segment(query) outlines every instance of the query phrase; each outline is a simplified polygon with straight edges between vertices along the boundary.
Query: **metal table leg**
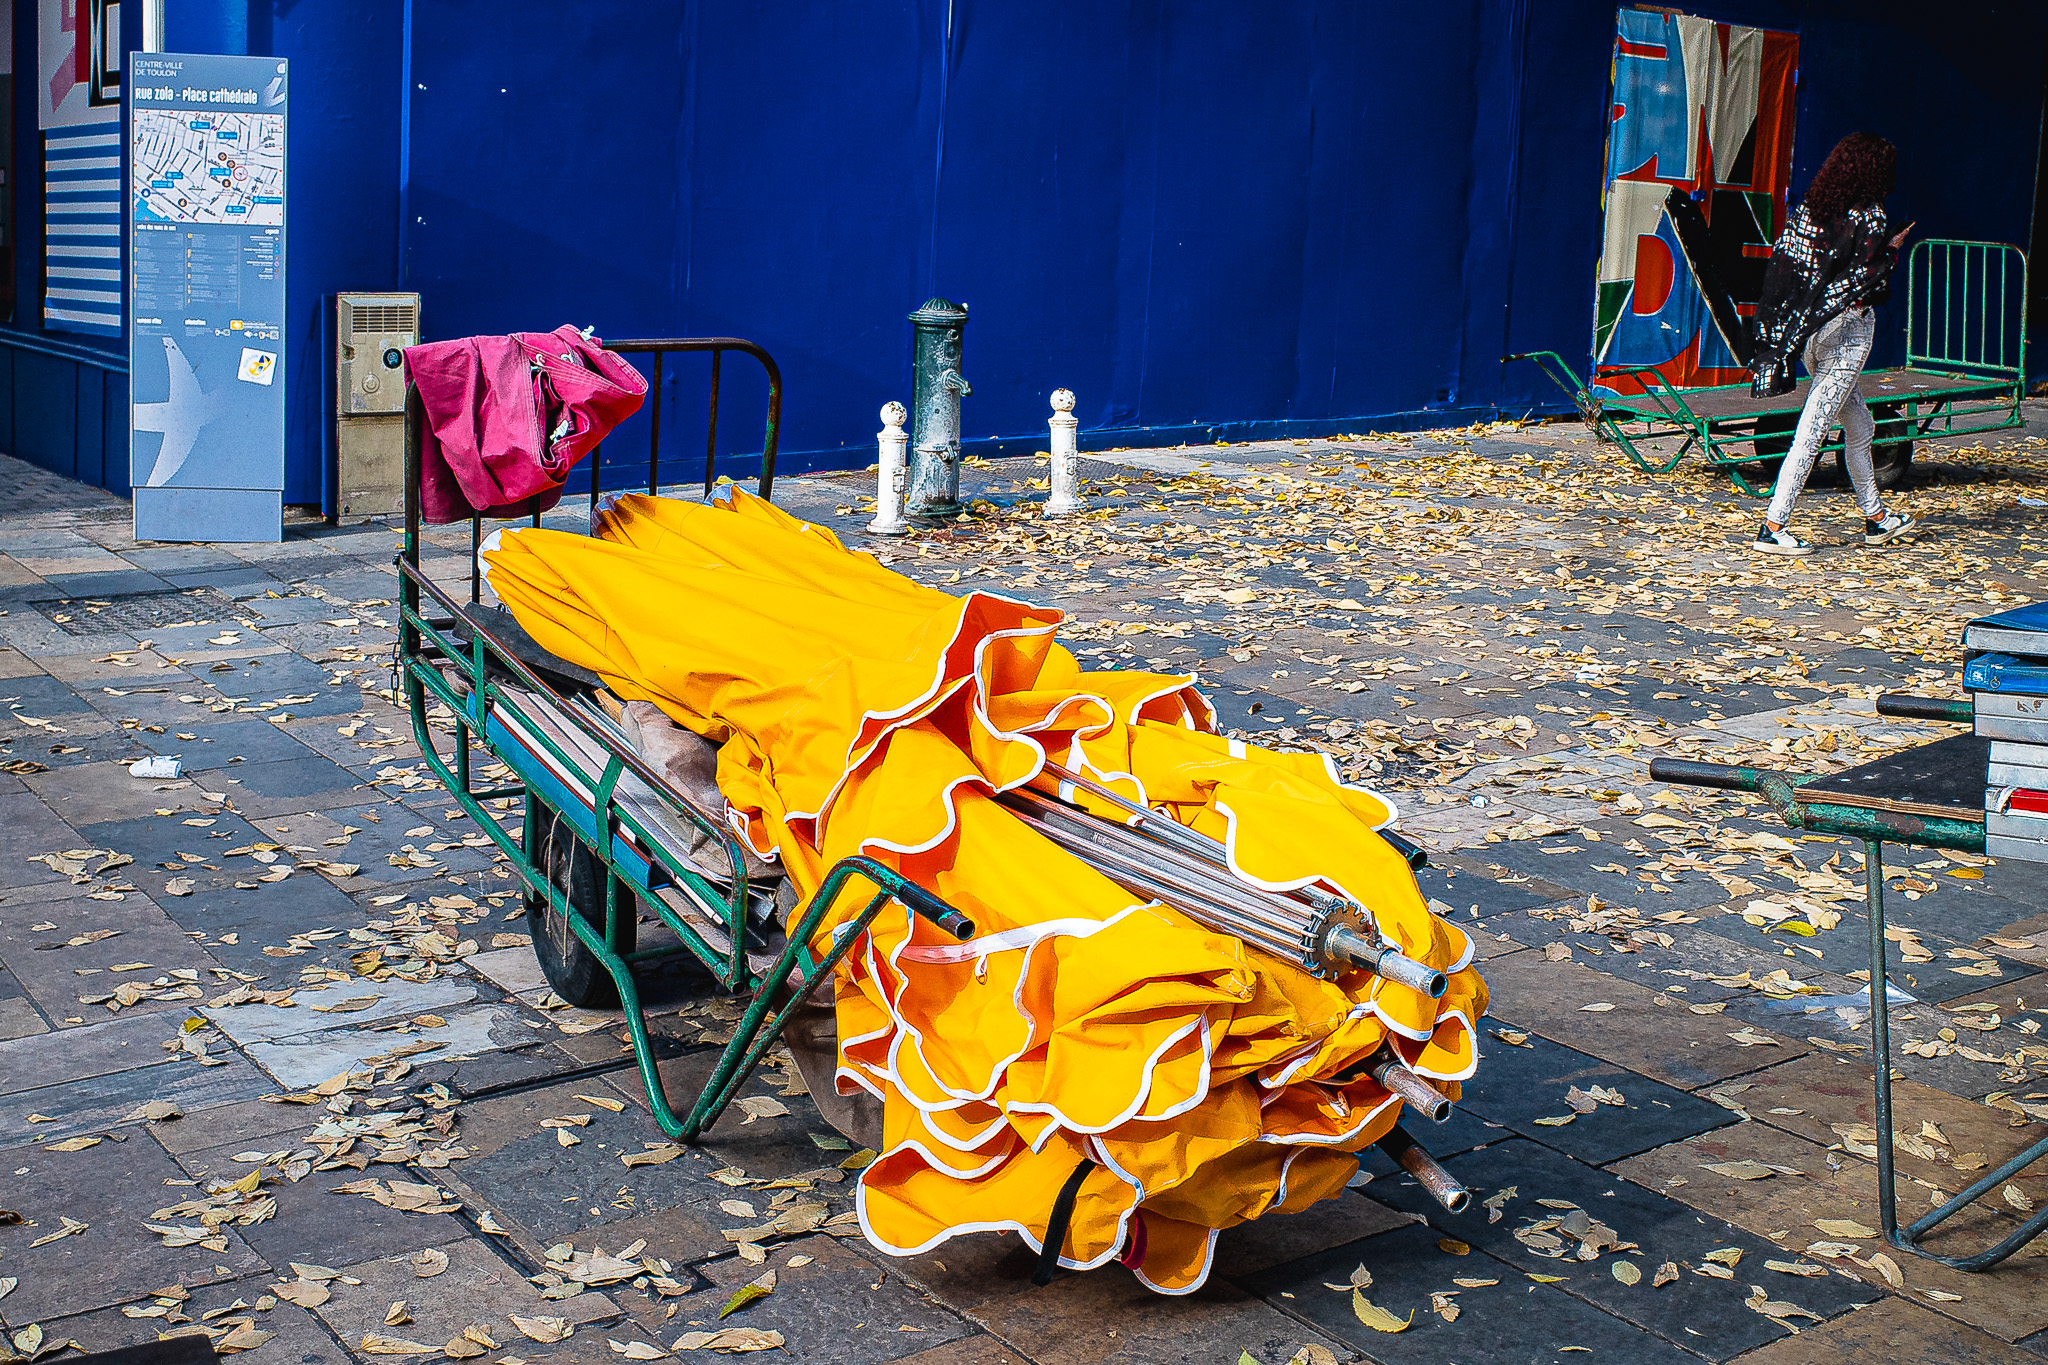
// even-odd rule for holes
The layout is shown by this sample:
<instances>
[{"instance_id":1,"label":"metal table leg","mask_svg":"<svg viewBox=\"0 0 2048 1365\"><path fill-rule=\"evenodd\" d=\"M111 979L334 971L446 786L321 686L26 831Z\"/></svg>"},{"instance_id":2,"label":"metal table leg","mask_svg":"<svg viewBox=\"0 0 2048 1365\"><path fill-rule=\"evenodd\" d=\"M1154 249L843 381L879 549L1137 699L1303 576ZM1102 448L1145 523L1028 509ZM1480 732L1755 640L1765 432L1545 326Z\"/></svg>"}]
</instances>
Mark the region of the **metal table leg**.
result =
<instances>
[{"instance_id":1,"label":"metal table leg","mask_svg":"<svg viewBox=\"0 0 2048 1365\"><path fill-rule=\"evenodd\" d=\"M1891 1083L1891 1049L1889 1037L1889 991L1881 842L1865 840L1866 902L1870 936L1868 984L1871 1006L1872 1051L1875 1064L1875 1116L1879 1203L1882 1230L1889 1241L1918 1253L1918 1249L1903 1242L1897 1226Z\"/></svg>"},{"instance_id":2,"label":"metal table leg","mask_svg":"<svg viewBox=\"0 0 2048 1365\"><path fill-rule=\"evenodd\" d=\"M2048 1210L2041 1211L1992 1248L1967 1256L1946 1256L1924 1249L1918 1243L1934 1229L2048 1154L2048 1138L2036 1143L1920 1219L1901 1229L1897 1220L1886 941L1885 933L1882 843L1866 839L1866 889L1870 937L1870 987L1873 1054L1876 1065L1875 1106L1879 1207L1882 1231L1892 1246L1960 1270L1974 1272L1990 1269L2048 1228Z\"/></svg>"}]
</instances>

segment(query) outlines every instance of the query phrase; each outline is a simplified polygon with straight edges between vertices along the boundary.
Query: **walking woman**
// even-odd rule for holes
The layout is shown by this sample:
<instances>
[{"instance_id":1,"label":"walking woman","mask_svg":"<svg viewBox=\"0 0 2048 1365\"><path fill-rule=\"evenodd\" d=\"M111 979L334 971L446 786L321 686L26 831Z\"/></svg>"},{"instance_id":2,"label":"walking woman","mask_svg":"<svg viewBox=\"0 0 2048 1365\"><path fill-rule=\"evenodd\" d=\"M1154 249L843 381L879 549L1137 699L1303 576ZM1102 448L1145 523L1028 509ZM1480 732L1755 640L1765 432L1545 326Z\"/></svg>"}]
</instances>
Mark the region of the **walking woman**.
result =
<instances>
[{"instance_id":1,"label":"walking woman","mask_svg":"<svg viewBox=\"0 0 2048 1365\"><path fill-rule=\"evenodd\" d=\"M1858 131L1842 139L1831 152L1774 247L1753 324L1752 392L1761 398L1791 391L1793 358L1802 353L1812 380L1790 451L1782 462L1769 506L1753 547L1760 553L1808 556L1813 548L1786 529L1795 502L1810 475L1820 447L1838 420L1845 434L1844 462L1864 521L1864 544L1881 545L1897 538L1915 524L1909 516L1884 508L1870 456L1875 425L1857 383L1874 341L1873 305L1886 300L1897 251L1912 225L1889 237L1883 202L1896 182L1896 148L1880 136Z\"/></svg>"}]
</instances>

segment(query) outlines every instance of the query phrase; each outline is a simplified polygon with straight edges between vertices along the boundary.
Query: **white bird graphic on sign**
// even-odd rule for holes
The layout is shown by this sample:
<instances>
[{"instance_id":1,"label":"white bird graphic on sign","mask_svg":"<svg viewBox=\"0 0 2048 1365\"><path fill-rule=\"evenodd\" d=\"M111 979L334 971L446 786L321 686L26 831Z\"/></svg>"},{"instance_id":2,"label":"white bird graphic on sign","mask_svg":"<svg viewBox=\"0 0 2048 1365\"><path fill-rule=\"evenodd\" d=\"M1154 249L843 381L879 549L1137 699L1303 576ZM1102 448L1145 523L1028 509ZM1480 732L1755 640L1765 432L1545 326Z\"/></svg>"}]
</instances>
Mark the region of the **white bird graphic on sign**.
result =
<instances>
[{"instance_id":1,"label":"white bird graphic on sign","mask_svg":"<svg viewBox=\"0 0 2048 1365\"><path fill-rule=\"evenodd\" d=\"M144 483L150 487L162 486L175 476L195 447L199 432L211 421L206 397L188 360L183 355L173 338L162 338L170 384L166 402L138 403L133 406L133 427L136 432L150 431L161 433L162 441L153 467Z\"/></svg>"}]
</instances>

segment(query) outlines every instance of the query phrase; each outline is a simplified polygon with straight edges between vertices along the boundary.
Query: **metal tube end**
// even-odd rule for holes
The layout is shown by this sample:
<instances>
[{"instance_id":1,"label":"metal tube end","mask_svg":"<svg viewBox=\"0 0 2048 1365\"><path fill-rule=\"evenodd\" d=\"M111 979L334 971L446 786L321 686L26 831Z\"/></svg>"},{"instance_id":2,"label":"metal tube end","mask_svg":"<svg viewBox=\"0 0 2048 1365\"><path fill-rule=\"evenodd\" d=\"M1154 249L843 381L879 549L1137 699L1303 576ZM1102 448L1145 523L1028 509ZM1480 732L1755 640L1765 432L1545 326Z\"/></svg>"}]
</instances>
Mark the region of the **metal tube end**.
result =
<instances>
[{"instance_id":1,"label":"metal tube end","mask_svg":"<svg viewBox=\"0 0 2048 1365\"><path fill-rule=\"evenodd\" d=\"M1387 1091L1401 1099L1410 1110L1438 1124L1447 1120L1453 1108L1451 1101L1420 1075L1384 1051L1368 1066L1368 1074Z\"/></svg>"},{"instance_id":2,"label":"metal tube end","mask_svg":"<svg viewBox=\"0 0 2048 1365\"><path fill-rule=\"evenodd\" d=\"M1392 946L1371 939L1340 923L1330 929L1321 950L1326 959L1344 958L1384 978L1423 993L1433 1000L1441 998L1447 990L1448 979L1445 973L1408 957Z\"/></svg>"},{"instance_id":3,"label":"metal tube end","mask_svg":"<svg viewBox=\"0 0 2048 1365\"><path fill-rule=\"evenodd\" d=\"M1453 1214L1461 1213L1471 1205L1471 1191L1453 1176L1397 1123L1375 1145L1416 1179L1440 1205Z\"/></svg>"},{"instance_id":4,"label":"metal tube end","mask_svg":"<svg viewBox=\"0 0 2048 1365\"><path fill-rule=\"evenodd\" d=\"M1427 851L1419 845L1407 839L1391 828L1384 828L1379 831L1382 838L1391 846L1400 853L1413 871L1418 871L1428 865Z\"/></svg>"},{"instance_id":5,"label":"metal tube end","mask_svg":"<svg viewBox=\"0 0 2048 1365\"><path fill-rule=\"evenodd\" d=\"M1440 999L1447 991L1448 979L1445 973L1426 964L1407 957L1396 949L1388 948L1381 955L1373 970L1384 978L1423 993L1433 1000Z\"/></svg>"},{"instance_id":6,"label":"metal tube end","mask_svg":"<svg viewBox=\"0 0 2048 1365\"><path fill-rule=\"evenodd\" d=\"M976 930L975 922L936 896L911 883L903 882L894 893L900 903L942 931L961 941L974 937Z\"/></svg>"}]
</instances>

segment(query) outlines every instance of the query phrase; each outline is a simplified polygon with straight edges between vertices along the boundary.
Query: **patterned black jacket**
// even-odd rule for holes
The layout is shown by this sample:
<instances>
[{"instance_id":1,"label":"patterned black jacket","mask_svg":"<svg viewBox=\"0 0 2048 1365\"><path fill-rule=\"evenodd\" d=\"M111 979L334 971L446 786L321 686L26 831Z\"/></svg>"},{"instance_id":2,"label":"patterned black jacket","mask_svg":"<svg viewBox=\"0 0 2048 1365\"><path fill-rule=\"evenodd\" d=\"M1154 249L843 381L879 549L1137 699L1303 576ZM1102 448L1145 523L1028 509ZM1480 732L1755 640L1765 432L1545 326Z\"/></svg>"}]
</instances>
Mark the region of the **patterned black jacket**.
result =
<instances>
[{"instance_id":1,"label":"patterned black jacket","mask_svg":"<svg viewBox=\"0 0 2048 1365\"><path fill-rule=\"evenodd\" d=\"M1813 334L1848 307L1885 301L1896 254L1889 242L1886 216L1881 205L1858 206L1824 227L1815 224L1802 203L1775 244L1765 275L1762 294L1752 321L1752 393L1759 397L1781 394L1794 389L1793 364Z\"/></svg>"}]
</instances>

